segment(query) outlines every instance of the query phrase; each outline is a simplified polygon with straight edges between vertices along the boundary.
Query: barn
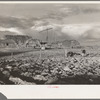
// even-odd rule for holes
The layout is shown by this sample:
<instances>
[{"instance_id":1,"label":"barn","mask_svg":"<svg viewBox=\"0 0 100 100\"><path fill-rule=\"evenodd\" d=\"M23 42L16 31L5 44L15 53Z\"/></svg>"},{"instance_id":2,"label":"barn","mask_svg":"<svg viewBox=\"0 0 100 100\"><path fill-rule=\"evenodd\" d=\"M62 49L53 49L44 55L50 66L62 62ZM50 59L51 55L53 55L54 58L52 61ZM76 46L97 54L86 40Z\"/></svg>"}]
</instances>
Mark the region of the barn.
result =
<instances>
[{"instance_id":1,"label":"barn","mask_svg":"<svg viewBox=\"0 0 100 100\"><path fill-rule=\"evenodd\" d=\"M58 41L56 42L55 42L51 44L52 46L52 48L63 48L62 44L63 43Z\"/></svg>"},{"instance_id":2,"label":"barn","mask_svg":"<svg viewBox=\"0 0 100 100\"><path fill-rule=\"evenodd\" d=\"M62 40L62 44L64 47L73 48L79 48L80 47L80 43L76 40L64 40L63 42Z\"/></svg>"},{"instance_id":3,"label":"barn","mask_svg":"<svg viewBox=\"0 0 100 100\"><path fill-rule=\"evenodd\" d=\"M0 48L13 48L17 47L17 46L14 40L8 39L3 39L5 40L0 40Z\"/></svg>"},{"instance_id":4,"label":"barn","mask_svg":"<svg viewBox=\"0 0 100 100\"><path fill-rule=\"evenodd\" d=\"M39 47L39 40L37 39L30 39L25 42L25 47L31 47L35 48Z\"/></svg>"},{"instance_id":5,"label":"barn","mask_svg":"<svg viewBox=\"0 0 100 100\"><path fill-rule=\"evenodd\" d=\"M57 41L53 43L52 44L52 48L60 48L58 49L63 48L79 48L80 47L80 43L78 41L74 40L65 40L63 41Z\"/></svg>"}]
</instances>

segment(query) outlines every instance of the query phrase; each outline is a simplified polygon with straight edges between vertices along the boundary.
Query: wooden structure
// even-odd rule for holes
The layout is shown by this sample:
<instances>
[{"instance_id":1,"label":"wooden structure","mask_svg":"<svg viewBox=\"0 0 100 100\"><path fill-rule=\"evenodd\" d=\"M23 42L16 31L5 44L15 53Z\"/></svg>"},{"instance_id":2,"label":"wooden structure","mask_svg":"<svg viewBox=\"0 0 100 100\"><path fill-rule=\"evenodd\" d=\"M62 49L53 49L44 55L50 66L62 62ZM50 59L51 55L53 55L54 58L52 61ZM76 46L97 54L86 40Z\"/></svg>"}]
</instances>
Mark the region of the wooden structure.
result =
<instances>
[{"instance_id":1,"label":"wooden structure","mask_svg":"<svg viewBox=\"0 0 100 100\"><path fill-rule=\"evenodd\" d=\"M48 37L48 34L49 36L48 31L52 29L53 28L49 28L45 29L41 31L40 32L40 33L46 31L47 31L46 40L47 43L49 38Z\"/></svg>"},{"instance_id":2,"label":"wooden structure","mask_svg":"<svg viewBox=\"0 0 100 100\"><path fill-rule=\"evenodd\" d=\"M17 45L15 41L10 39L3 39L5 40L0 40L0 48L13 48L17 47Z\"/></svg>"}]
</instances>

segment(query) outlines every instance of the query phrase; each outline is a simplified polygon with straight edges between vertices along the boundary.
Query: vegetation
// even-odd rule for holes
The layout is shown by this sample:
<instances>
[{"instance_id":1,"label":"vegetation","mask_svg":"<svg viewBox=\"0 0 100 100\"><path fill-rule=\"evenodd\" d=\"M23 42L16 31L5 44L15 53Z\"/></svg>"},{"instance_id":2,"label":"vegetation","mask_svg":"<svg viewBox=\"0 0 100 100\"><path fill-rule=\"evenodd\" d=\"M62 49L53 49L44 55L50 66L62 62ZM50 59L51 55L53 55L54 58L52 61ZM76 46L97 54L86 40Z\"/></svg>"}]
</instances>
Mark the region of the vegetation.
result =
<instances>
[{"instance_id":1,"label":"vegetation","mask_svg":"<svg viewBox=\"0 0 100 100\"><path fill-rule=\"evenodd\" d=\"M41 53L36 51L28 53L25 53L8 57L4 57L0 58L0 83L3 84L99 84L100 82L100 62L98 58L98 54L94 56L95 55L91 53L85 56L83 56L79 53L73 53L74 55L70 57L71 56L64 56L64 51L59 50L52 51L54 50L44 50L46 51L41 51Z\"/></svg>"}]
</instances>

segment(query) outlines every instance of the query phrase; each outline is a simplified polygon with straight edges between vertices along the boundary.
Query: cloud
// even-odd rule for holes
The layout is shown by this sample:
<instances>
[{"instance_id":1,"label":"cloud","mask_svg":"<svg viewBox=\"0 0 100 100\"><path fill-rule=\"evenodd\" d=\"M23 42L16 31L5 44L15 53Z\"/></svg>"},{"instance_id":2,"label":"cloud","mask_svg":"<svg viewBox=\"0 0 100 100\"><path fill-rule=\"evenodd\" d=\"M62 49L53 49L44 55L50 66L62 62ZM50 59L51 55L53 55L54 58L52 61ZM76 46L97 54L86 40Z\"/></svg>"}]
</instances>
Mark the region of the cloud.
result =
<instances>
[{"instance_id":1,"label":"cloud","mask_svg":"<svg viewBox=\"0 0 100 100\"><path fill-rule=\"evenodd\" d=\"M89 30L85 33L83 34L83 38L92 39L100 39L100 25L99 27L97 26L96 26L94 27L90 30Z\"/></svg>"},{"instance_id":2,"label":"cloud","mask_svg":"<svg viewBox=\"0 0 100 100\"><path fill-rule=\"evenodd\" d=\"M46 29L53 28L55 28L51 25L46 25L48 26L41 26L34 29L37 31L42 31Z\"/></svg>"},{"instance_id":3,"label":"cloud","mask_svg":"<svg viewBox=\"0 0 100 100\"><path fill-rule=\"evenodd\" d=\"M61 7L65 5L63 4L56 4L53 6L57 7Z\"/></svg>"},{"instance_id":4,"label":"cloud","mask_svg":"<svg viewBox=\"0 0 100 100\"><path fill-rule=\"evenodd\" d=\"M34 22L35 27L36 26L42 25L47 22L43 22L42 20L38 20Z\"/></svg>"},{"instance_id":5,"label":"cloud","mask_svg":"<svg viewBox=\"0 0 100 100\"><path fill-rule=\"evenodd\" d=\"M83 8L81 11L84 13L96 13L100 12L100 8Z\"/></svg>"},{"instance_id":6,"label":"cloud","mask_svg":"<svg viewBox=\"0 0 100 100\"><path fill-rule=\"evenodd\" d=\"M88 8L88 6L80 5L70 5L72 6L64 7L60 8L60 11L64 13L67 13L65 12L69 13L70 13L70 12L74 14L87 13L96 13L100 12L100 8L98 7L89 6Z\"/></svg>"},{"instance_id":7,"label":"cloud","mask_svg":"<svg viewBox=\"0 0 100 100\"><path fill-rule=\"evenodd\" d=\"M95 23L81 24L62 24L58 23L60 24L54 23L53 22L51 23L46 24L45 26L43 21L38 21L37 23L36 21L35 27L34 25L31 29L34 31L39 32L48 28L52 28L52 29L56 35L56 36L63 37L67 38L68 37L75 39L96 39L100 38L100 23Z\"/></svg>"},{"instance_id":8,"label":"cloud","mask_svg":"<svg viewBox=\"0 0 100 100\"><path fill-rule=\"evenodd\" d=\"M62 31L61 29L62 33L63 33L71 37L76 38L76 39L81 37L86 31L91 29L93 26L89 24L73 24L69 25L64 25L66 26L62 27Z\"/></svg>"},{"instance_id":9,"label":"cloud","mask_svg":"<svg viewBox=\"0 0 100 100\"><path fill-rule=\"evenodd\" d=\"M57 12L55 9L54 11L50 12L48 14L47 16L50 18L52 18L52 19L58 19L59 20L59 19L62 19L66 17L69 17L69 16L75 16L75 15L79 15L79 14L91 14L91 13L100 13L100 8L98 8L98 7L96 8L96 7L95 8L92 6L91 8L90 6L88 7L88 6L83 6L83 5L81 6L81 5L66 5L66 6L62 6L58 8ZM67 7L66 7L67 6Z\"/></svg>"},{"instance_id":10,"label":"cloud","mask_svg":"<svg viewBox=\"0 0 100 100\"><path fill-rule=\"evenodd\" d=\"M42 31L49 28L55 29L57 27L53 24L48 22L42 21L36 21L34 26L31 27L32 30L38 31Z\"/></svg>"},{"instance_id":11,"label":"cloud","mask_svg":"<svg viewBox=\"0 0 100 100\"><path fill-rule=\"evenodd\" d=\"M69 13L72 12L71 8L62 8L58 11L65 13Z\"/></svg>"},{"instance_id":12,"label":"cloud","mask_svg":"<svg viewBox=\"0 0 100 100\"><path fill-rule=\"evenodd\" d=\"M100 39L100 24L72 24L70 25L65 25L64 28L63 26L61 31L63 31L61 32L75 39Z\"/></svg>"},{"instance_id":13,"label":"cloud","mask_svg":"<svg viewBox=\"0 0 100 100\"><path fill-rule=\"evenodd\" d=\"M23 35L23 33L16 28L8 28L0 27L0 31L6 31L13 32L19 35Z\"/></svg>"}]
</instances>

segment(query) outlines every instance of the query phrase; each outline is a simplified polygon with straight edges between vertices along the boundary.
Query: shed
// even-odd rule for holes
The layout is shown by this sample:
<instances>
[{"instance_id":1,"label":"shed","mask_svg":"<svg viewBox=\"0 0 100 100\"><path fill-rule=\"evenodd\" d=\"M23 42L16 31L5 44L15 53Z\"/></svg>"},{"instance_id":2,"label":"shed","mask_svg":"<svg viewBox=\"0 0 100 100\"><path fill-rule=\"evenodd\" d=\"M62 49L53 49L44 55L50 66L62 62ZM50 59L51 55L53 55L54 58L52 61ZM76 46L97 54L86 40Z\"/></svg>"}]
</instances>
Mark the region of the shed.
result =
<instances>
[{"instance_id":1,"label":"shed","mask_svg":"<svg viewBox=\"0 0 100 100\"><path fill-rule=\"evenodd\" d=\"M3 39L5 40L0 40L0 47L4 48L8 48L6 47L12 48L17 47L17 46L14 40L8 39Z\"/></svg>"}]
</instances>

